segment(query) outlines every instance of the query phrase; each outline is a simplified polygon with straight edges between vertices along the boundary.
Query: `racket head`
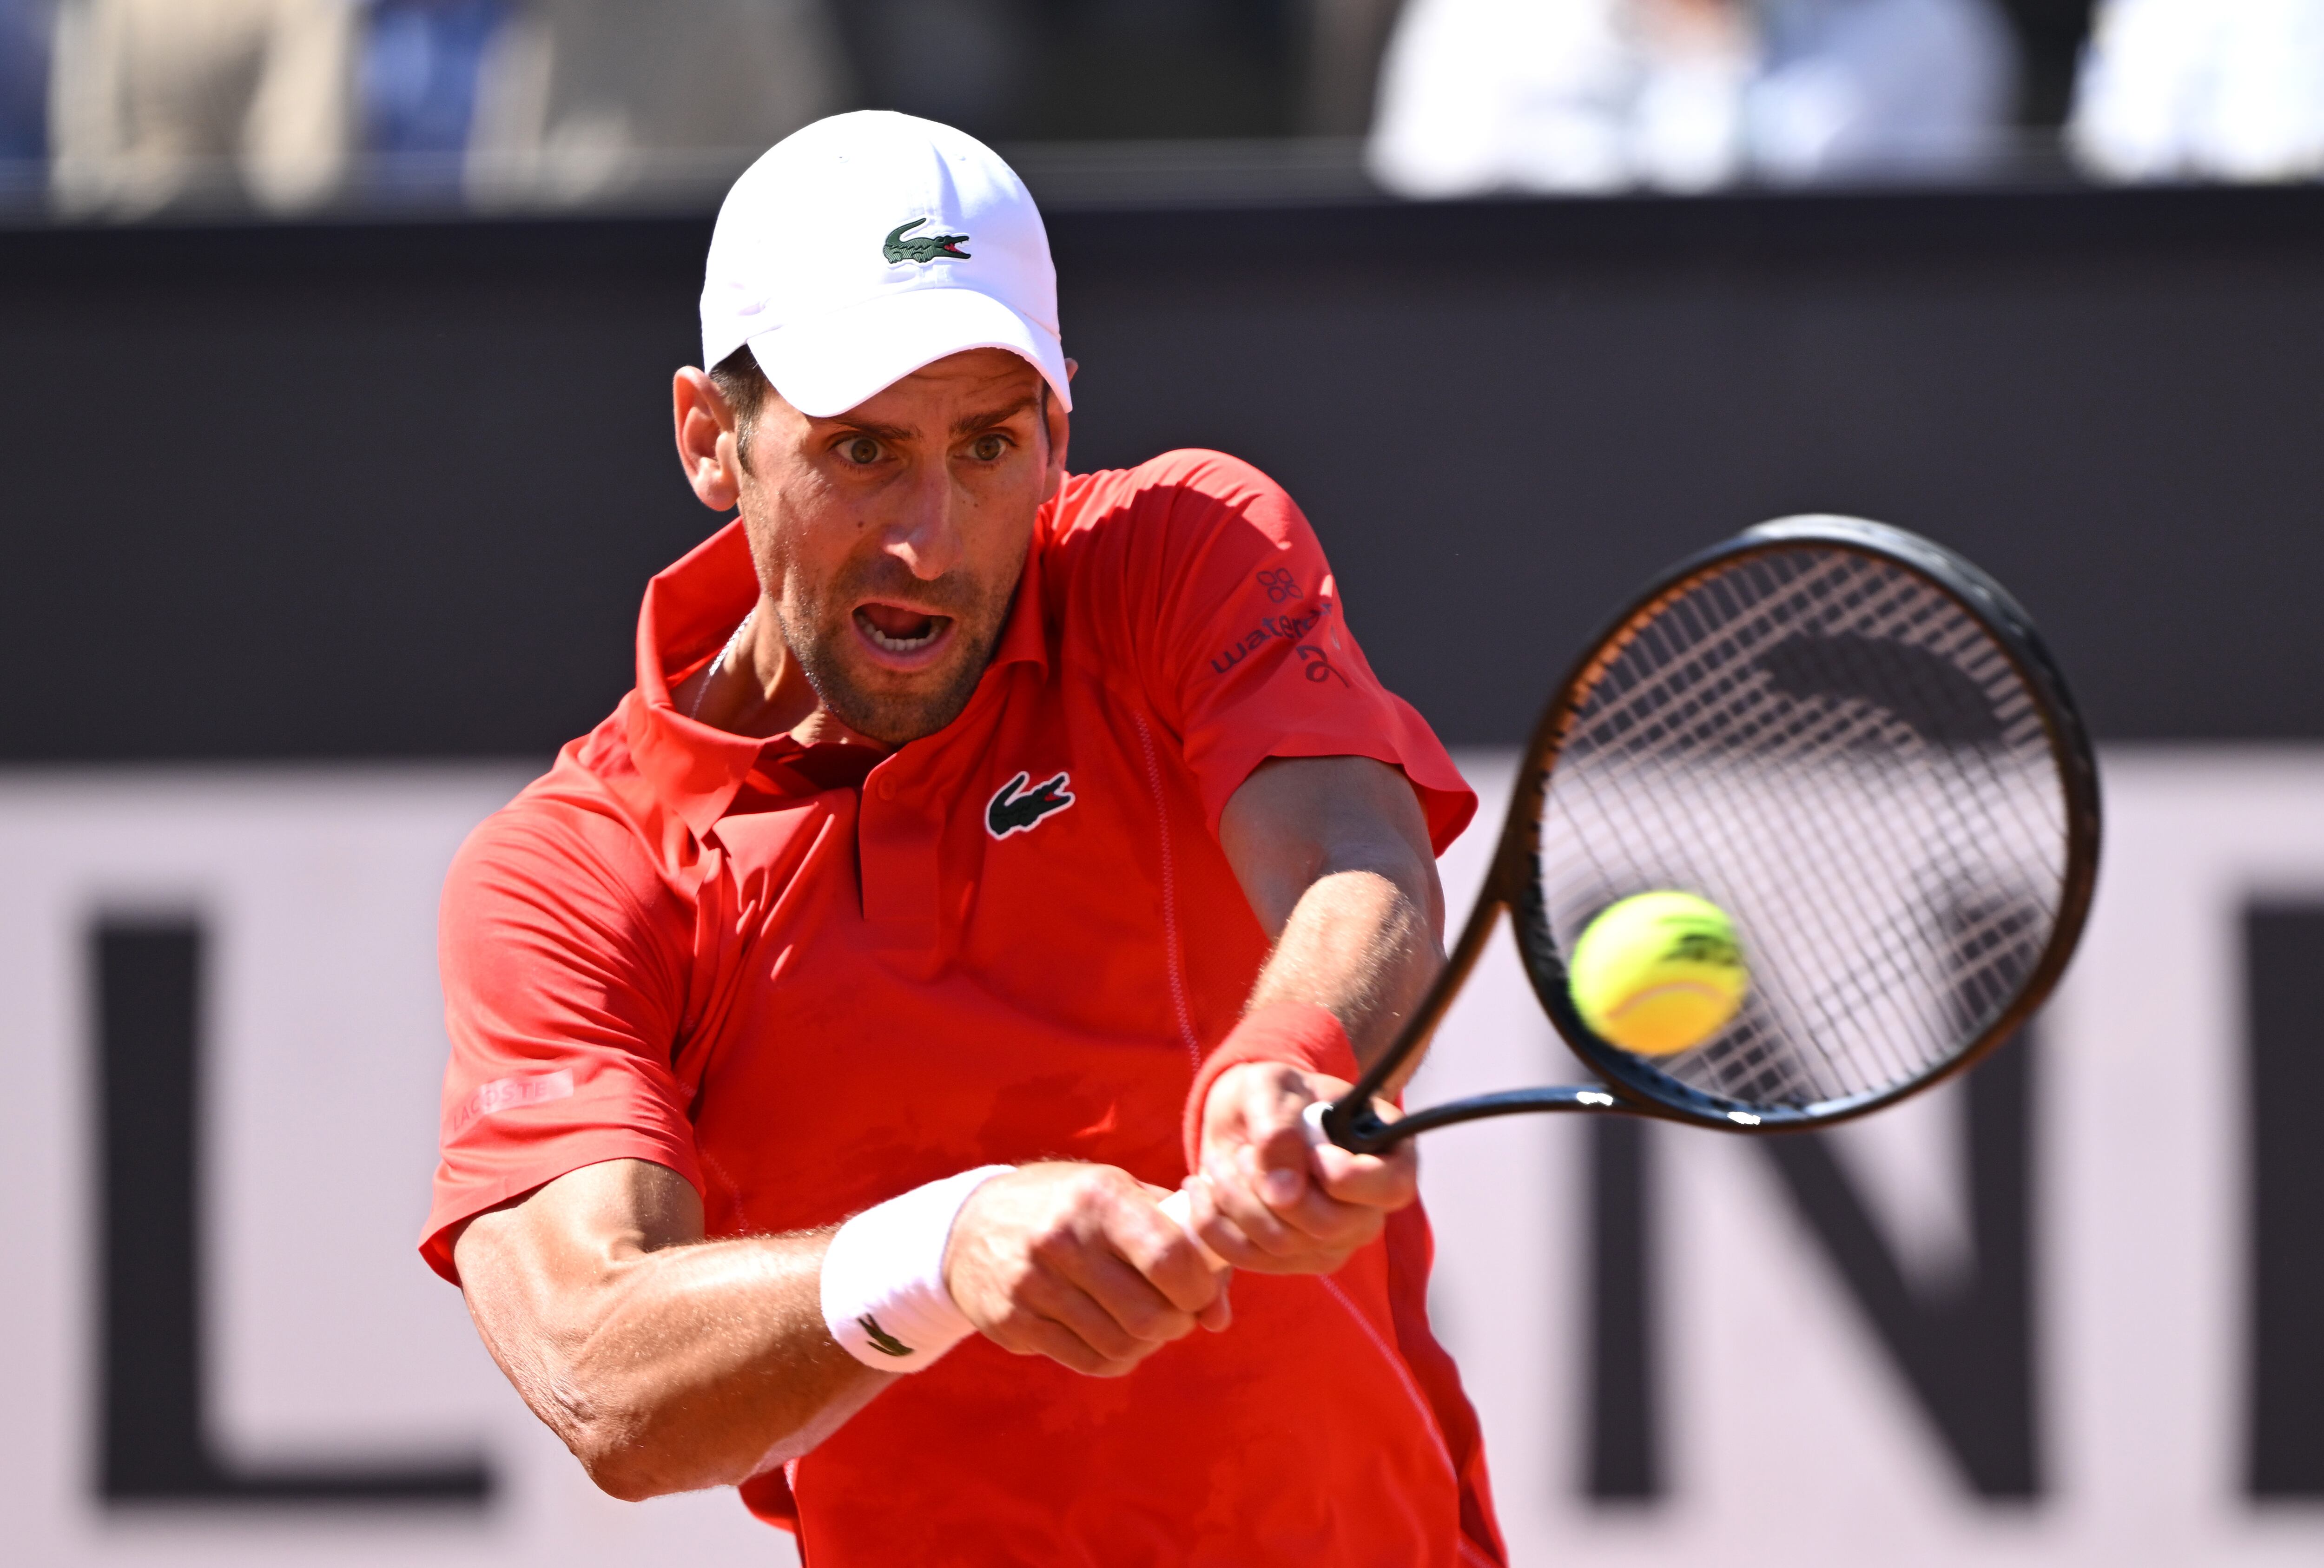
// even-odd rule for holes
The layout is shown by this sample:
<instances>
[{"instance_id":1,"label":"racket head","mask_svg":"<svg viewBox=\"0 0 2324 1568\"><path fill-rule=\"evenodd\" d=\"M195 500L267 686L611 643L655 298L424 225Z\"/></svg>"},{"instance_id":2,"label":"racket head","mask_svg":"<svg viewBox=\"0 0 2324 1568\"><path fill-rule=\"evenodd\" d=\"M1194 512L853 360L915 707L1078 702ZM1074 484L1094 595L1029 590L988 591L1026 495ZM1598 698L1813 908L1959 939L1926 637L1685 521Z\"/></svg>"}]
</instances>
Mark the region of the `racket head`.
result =
<instances>
[{"instance_id":1,"label":"racket head","mask_svg":"<svg viewBox=\"0 0 2324 1568\"><path fill-rule=\"evenodd\" d=\"M2101 815L2094 754L2069 688L2024 609L1990 576L1953 553L1906 531L1858 518L1802 515L1761 525L1681 563L1641 592L1578 659L1539 724L1519 776L1488 895L1509 908L1529 981L1560 1034L1631 1111L1728 1130L1775 1131L1826 1125L1877 1109L1965 1069L2020 1027L2063 974L2087 918L2098 861ZM1591 916L1618 898L1666 886L1708 896L1736 920L1753 988L1737 1019L1699 1047L1657 1058L1632 1053L1592 1032L1571 997L1565 959Z\"/></svg>"}]
</instances>

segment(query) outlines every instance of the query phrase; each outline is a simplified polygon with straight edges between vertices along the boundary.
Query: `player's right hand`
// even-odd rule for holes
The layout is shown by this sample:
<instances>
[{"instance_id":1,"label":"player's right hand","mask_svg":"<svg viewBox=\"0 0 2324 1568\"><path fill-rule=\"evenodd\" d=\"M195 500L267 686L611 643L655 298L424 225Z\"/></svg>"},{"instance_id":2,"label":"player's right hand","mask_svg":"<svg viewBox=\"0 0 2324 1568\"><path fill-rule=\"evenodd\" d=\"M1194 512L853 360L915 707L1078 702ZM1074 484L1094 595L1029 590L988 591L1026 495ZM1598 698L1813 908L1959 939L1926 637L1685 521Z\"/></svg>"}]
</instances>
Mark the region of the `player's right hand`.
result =
<instances>
[{"instance_id":1,"label":"player's right hand","mask_svg":"<svg viewBox=\"0 0 2324 1568\"><path fill-rule=\"evenodd\" d=\"M1230 1323L1226 1269L1213 1268L1184 1230L1157 1208L1167 1190L1146 1185L1118 1167L1056 1162L1028 1165L981 1185L954 1221L945 1257L945 1283L956 1305L984 1336L1014 1353L1045 1355L1071 1370L1094 1376L1123 1376L1157 1350L1201 1325L1217 1333Z\"/></svg>"}]
</instances>

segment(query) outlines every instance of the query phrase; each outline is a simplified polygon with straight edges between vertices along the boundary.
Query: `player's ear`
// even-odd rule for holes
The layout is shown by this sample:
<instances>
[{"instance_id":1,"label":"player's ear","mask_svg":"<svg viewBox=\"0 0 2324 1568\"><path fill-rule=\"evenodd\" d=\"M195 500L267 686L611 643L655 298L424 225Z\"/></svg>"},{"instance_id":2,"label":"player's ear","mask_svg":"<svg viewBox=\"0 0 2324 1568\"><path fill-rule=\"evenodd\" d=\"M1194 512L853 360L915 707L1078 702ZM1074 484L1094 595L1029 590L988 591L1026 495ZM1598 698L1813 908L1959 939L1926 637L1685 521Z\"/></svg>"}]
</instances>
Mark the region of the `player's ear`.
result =
<instances>
[{"instance_id":1,"label":"player's ear","mask_svg":"<svg viewBox=\"0 0 2324 1568\"><path fill-rule=\"evenodd\" d=\"M1060 400L1052 394L1042 399L1048 449L1043 494L1045 502L1054 497L1061 488L1069 442L1069 417ZM1078 362L1069 356L1065 362L1069 384L1078 371Z\"/></svg>"},{"instance_id":2,"label":"player's ear","mask_svg":"<svg viewBox=\"0 0 2324 1568\"><path fill-rule=\"evenodd\" d=\"M741 461L736 418L731 406L711 378L702 370L689 365L678 371L673 379L674 431L679 459L696 495L705 505L721 512L734 509L739 500Z\"/></svg>"}]
</instances>

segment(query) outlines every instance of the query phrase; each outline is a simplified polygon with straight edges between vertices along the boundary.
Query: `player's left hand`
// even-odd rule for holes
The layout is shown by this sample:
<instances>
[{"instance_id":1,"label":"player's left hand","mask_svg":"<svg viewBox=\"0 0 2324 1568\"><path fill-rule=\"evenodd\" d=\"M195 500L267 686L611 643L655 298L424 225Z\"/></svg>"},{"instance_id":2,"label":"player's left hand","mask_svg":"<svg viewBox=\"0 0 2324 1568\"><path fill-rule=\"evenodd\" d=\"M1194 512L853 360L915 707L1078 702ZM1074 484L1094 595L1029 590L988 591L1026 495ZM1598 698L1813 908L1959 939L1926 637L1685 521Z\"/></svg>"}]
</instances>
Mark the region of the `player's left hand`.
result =
<instances>
[{"instance_id":1,"label":"player's left hand","mask_svg":"<svg viewBox=\"0 0 2324 1568\"><path fill-rule=\"evenodd\" d=\"M1359 1155L1312 1139L1302 1116L1310 1102L1335 1098L1351 1085L1342 1080L1286 1064L1259 1062L1238 1065L1216 1079L1204 1108L1200 1169L1188 1182L1192 1226L1204 1243L1232 1267L1265 1273L1332 1273L1379 1233L1388 1214L1410 1204L1417 1195L1417 1156L1412 1142L1400 1143L1383 1155ZM1383 1103L1382 1116L1397 1114Z\"/></svg>"}]
</instances>

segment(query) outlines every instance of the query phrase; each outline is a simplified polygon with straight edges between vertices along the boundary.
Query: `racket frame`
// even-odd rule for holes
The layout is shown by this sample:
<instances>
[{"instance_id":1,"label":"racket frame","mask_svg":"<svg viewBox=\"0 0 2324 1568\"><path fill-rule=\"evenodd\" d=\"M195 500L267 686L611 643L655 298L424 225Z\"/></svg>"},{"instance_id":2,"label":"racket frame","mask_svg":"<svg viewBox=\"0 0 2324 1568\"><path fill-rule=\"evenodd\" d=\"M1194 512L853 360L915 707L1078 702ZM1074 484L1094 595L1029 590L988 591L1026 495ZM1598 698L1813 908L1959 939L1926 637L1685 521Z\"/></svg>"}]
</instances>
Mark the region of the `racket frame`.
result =
<instances>
[{"instance_id":1,"label":"racket frame","mask_svg":"<svg viewBox=\"0 0 2324 1568\"><path fill-rule=\"evenodd\" d=\"M2024 608L1990 575L1941 547L1901 529L1853 517L1809 513L1765 522L1678 562L1637 592L1585 647L1535 726L1485 884L1447 963L1396 1039L1319 1119L1332 1141L1355 1152L1378 1152L1420 1132L1463 1121L1517 1113L1606 1113L1639 1115L1733 1132L1770 1133L1821 1128L1871 1112L1967 1070L2016 1031L2047 998L2073 955L2094 894L2101 833L2098 781L2089 733L2061 674ZM1745 1104L1686 1085L1591 1031L1573 1004L1541 892L1540 810L1549 778L1579 713L1578 695L1616 650L1615 639L1642 614L1710 570L1804 545L1849 551L1914 571L1946 595L1987 632L2033 694L2059 770L2067 807L2067 857L2058 912L2043 953L2012 1001L1968 1047L1925 1074L1881 1089L1797 1108ZM1510 915L1524 967L1540 1004L1569 1047L1604 1079L1599 1084L1511 1089L1427 1106L1390 1121L1373 1110L1374 1098L1423 1054L1506 911Z\"/></svg>"}]
</instances>

